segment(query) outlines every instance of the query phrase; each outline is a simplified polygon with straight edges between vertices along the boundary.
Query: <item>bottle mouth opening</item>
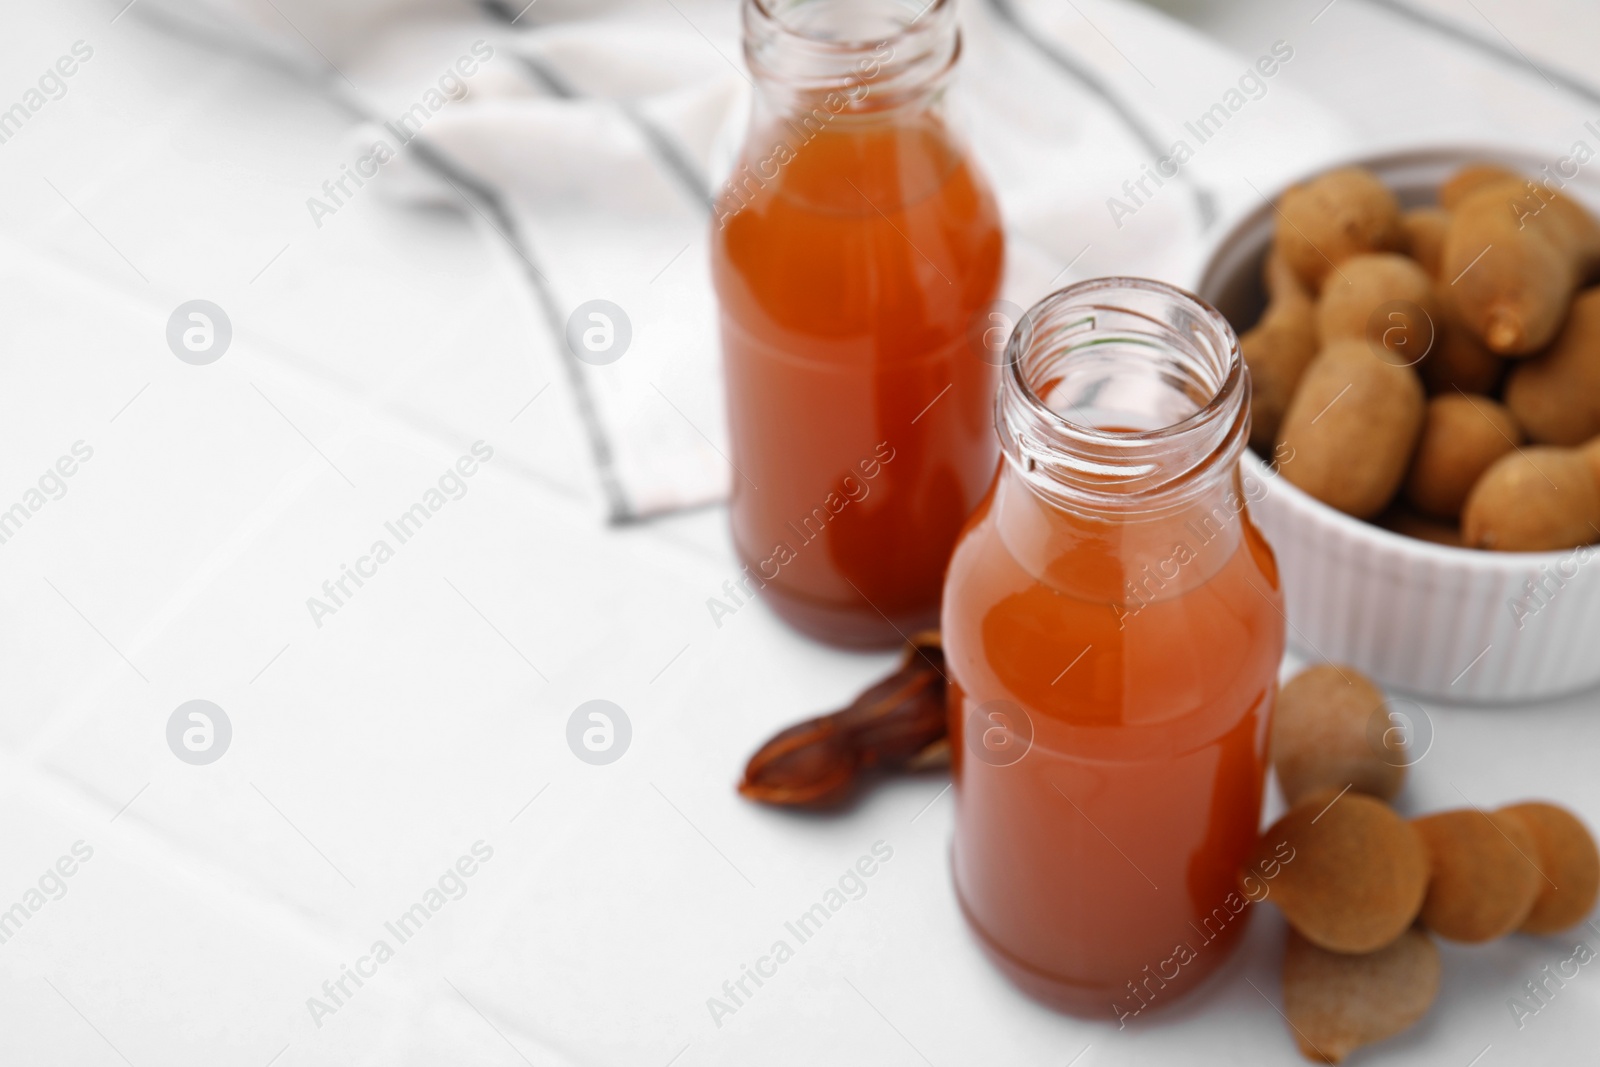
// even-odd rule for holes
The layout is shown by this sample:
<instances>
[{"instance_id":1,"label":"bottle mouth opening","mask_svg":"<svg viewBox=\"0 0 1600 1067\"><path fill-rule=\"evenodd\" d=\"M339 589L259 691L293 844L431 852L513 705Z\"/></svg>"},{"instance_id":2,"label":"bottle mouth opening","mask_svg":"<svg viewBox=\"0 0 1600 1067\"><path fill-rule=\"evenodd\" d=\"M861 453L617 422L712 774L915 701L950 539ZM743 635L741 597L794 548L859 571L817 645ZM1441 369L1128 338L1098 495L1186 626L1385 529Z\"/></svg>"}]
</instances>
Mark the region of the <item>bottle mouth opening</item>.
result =
<instances>
[{"instance_id":1,"label":"bottle mouth opening","mask_svg":"<svg viewBox=\"0 0 1600 1067\"><path fill-rule=\"evenodd\" d=\"M804 99L837 95L831 113L879 111L918 97L938 85L959 59L960 37L954 0L744 0L744 49L748 65L765 87L781 89Z\"/></svg>"},{"instance_id":2,"label":"bottle mouth opening","mask_svg":"<svg viewBox=\"0 0 1600 1067\"><path fill-rule=\"evenodd\" d=\"M756 17L790 35L820 48L848 52L870 51L879 45L913 34L923 27L940 27L948 21L954 10L954 0L749 0L749 7Z\"/></svg>"},{"instance_id":3,"label":"bottle mouth opening","mask_svg":"<svg viewBox=\"0 0 1600 1067\"><path fill-rule=\"evenodd\" d=\"M1231 325L1214 308L1182 289L1147 279L1115 277L1082 282L1051 294L1022 316L1008 343L998 422L1007 453L1028 475L1041 474L1068 487L1119 495L1156 490L1183 480L1240 447L1248 432L1248 378Z\"/></svg>"}]
</instances>

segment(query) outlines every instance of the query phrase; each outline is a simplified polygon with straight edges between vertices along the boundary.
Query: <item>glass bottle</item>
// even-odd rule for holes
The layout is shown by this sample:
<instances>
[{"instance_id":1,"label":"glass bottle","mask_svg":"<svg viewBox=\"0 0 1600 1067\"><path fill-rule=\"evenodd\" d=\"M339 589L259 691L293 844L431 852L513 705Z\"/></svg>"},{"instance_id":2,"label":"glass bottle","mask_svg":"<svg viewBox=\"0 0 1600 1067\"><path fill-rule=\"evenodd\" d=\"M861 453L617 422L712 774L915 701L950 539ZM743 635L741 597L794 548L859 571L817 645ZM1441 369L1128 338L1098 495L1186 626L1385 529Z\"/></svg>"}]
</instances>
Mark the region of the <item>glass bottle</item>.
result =
<instances>
[{"instance_id":1,"label":"glass bottle","mask_svg":"<svg viewBox=\"0 0 1600 1067\"><path fill-rule=\"evenodd\" d=\"M1237 462L1249 433L1249 382L1232 329L1216 311L1176 288L1140 279L1108 278L1077 284L1050 296L1024 315L1010 341L995 415L1004 461L953 552L943 606L955 789L954 879L964 913L988 956L1024 990L1063 1010L1126 1020L1176 998L1226 959L1246 925L1251 898L1235 879L1257 837L1269 722L1286 628L1274 556L1247 512L1264 487L1241 476Z\"/></svg>"},{"instance_id":2,"label":"glass bottle","mask_svg":"<svg viewBox=\"0 0 1600 1067\"><path fill-rule=\"evenodd\" d=\"M847 646L886 646L936 622L945 564L960 527L992 476L997 450L989 429L998 358L982 346L982 332L1002 275L1003 239L994 197L951 127L947 96L961 48L953 0L743 0L745 52L757 91L743 153L715 206L712 243L713 277L719 300L733 474L731 512L733 540L753 583L782 618L812 637Z\"/></svg>"}]
</instances>

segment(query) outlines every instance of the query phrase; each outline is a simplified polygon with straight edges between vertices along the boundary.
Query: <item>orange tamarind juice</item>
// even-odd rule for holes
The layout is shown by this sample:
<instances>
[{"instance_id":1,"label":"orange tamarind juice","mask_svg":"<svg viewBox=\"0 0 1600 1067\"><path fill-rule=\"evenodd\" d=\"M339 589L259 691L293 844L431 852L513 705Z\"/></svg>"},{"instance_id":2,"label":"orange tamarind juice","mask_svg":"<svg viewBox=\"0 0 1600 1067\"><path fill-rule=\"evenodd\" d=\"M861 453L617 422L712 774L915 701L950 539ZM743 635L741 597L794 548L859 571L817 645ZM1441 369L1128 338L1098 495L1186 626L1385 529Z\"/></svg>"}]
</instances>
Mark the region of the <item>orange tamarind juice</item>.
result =
<instances>
[{"instance_id":1,"label":"orange tamarind juice","mask_svg":"<svg viewBox=\"0 0 1600 1067\"><path fill-rule=\"evenodd\" d=\"M1234 881L1257 837L1269 722L1286 627L1274 556L1248 515L1248 501L1263 488L1240 476L1237 460L1248 437L1248 379L1232 331L1215 311L1175 288L1136 279L1104 279L1063 289L1029 311L1011 338L996 412L1003 457L989 491L962 533L949 567L942 616L955 782L954 880L963 911L984 951L1018 986L1059 1009L1123 1020L1169 1002L1213 971L1235 946L1248 920L1248 902Z\"/></svg>"},{"instance_id":2,"label":"orange tamarind juice","mask_svg":"<svg viewBox=\"0 0 1600 1067\"><path fill-rule=\"evenodd\" d=\"M953 0L745 0L746 55L756 79L756 104L743 155L716 205L711 261L720 310L732 463L731 529L739 557L773 609L790 624L819 639L848 646L888 646L936 622L945 566L961 525L984 491L997 455L990 422L997 368L972 329L998 293L1004 242L994 197L951 128L946 112L948 84L960 50Z\"/></svg>"}]
</instances>

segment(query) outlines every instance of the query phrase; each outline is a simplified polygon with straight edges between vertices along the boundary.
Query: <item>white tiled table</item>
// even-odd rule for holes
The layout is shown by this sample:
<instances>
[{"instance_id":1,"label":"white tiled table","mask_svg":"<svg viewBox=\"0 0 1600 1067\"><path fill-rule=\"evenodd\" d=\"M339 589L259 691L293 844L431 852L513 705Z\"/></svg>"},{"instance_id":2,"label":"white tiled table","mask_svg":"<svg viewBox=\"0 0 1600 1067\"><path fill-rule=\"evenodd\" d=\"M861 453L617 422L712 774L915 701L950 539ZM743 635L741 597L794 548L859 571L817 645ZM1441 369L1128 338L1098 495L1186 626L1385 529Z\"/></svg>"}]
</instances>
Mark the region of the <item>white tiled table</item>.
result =
<instances>
[{"instance_id":1,"label":"white tiled table","mask_svg":"<svg viewBox=\"0 0 1600 1067\"><path fill-rule=\"evenodd\" d=\"M753 606L714 627L704 604L736 570L719 509L630 528L606 529L570 396L531 298L464 217L358 201L317 230L303 200L337 165L345 118L295 83L166 39L113 5L74 0L3 15L4 98L83 38L95 56L0 152L1 507L9 507L79 440L94 454L0 549L0 909L45 881L47 899L0 946L0 1064L408 1064L1239 1063L1299 1062L1273 1008L1279 920L1266 911L1223 976L1177 1008L1129 1030L1052 1015L1017 996L984 964L960 923L946 876L950 802L942 776L892 781L837 818L786 816L738 801L731 785L751 748L781 724L843 702L891 661L815 648ZM1420 136L1509 137L1562 154L1595 112L1520 74L1435 42L1357 0L1342 0L1311 25L1316 6L1251 5L1195 18L1244 54L1291 34L1306 58L1284 76L1331 103L1376 147ZM1534 708L1431 708L1437 738L1405 794L1412 811L1553 794L1600 824L1600 699L1592 692ZM1504 1002L1543 966L1566 958L1570 939L1515 939L1476 951L1447 946L1444 994L1426 1022L1363 1062L1568 1062L1593 1045L1600 981L1586 970L1519 1032ZM715 1020L706 1005L878 841L894 852L854 900L730 1016ZM319 627L305 607L480 439L495 455ZM209 367L179 363L162 336L171 309L197 296L224 306L235 328L231 350ZM620 763L589 767L566 747L568 714L595 697L626 708L635 735ZM209 767L181 763L165 744L167 717L189 699L214 700L233 724L229 752ZM1561 20L1482 5L1522 46L1555 58L1588 56ZM446 897L404 943L387 930L445 876ZM383 939L395 953L333 999L325 990ZM93 855L59 882L45 874L80 841ZM481 842L471 878L446 875Z\"/></svg>"}]
</instances>

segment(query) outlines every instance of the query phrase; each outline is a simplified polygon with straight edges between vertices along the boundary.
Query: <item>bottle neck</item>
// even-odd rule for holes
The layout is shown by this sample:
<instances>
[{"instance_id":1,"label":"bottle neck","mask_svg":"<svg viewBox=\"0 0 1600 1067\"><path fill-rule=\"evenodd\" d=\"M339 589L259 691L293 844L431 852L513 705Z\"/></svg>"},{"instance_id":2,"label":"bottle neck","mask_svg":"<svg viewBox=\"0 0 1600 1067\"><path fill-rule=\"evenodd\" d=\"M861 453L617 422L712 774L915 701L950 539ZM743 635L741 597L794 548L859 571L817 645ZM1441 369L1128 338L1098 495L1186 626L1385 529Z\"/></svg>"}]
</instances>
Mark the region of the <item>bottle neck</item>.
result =
<instances>
[{"instance_id":1,"label":"bottle neck","mask_svg":"<svg viewBox=\"0 0 1600 1067\"><path fill-rule=\"evenodd\" d=\"M1031 308L1020 320L1009 341L997 408L997 427L1008 464L1025 483L1059 508L1090 518L1133 522L1181 511L1231 477L1249 433L1249 382L1233 329L1219 313L1186 292L1162 283L1136 278L1104 278L1081 283L1056 292Z\"/></svg>"},{"instance_id":2,"label":"bottle neck","mask_svg":"<svg viewBox=\"0 0 1600 1067\"><path fill-rule=\"evenodd\" d=\"M1172 596L1207 581L1239 551L1248 520L1237 462L1249 436L1249 382L1232 329L1216 311L1179 289L1142 279L1110 278L1082 283L1054 293L1024 315L1009 340L997 406L997 425L1005 461L993 508L998 531L1011 554L1032 576L1067 595L1113 604L1121 613L1155 595Z\"/></svg>"},{"instance_id":3,"label":"bottle neck","mask_svg":"<svg viewBox=\"0 0 1600 1067\"><path fill-rule=\"evenodd\" d=\"M861 117L932 104L959 58L961 45L954 0L743 0L744 51L763 107L779 114L822 112L830 117Z\"/></svg>"}]
</instances>

